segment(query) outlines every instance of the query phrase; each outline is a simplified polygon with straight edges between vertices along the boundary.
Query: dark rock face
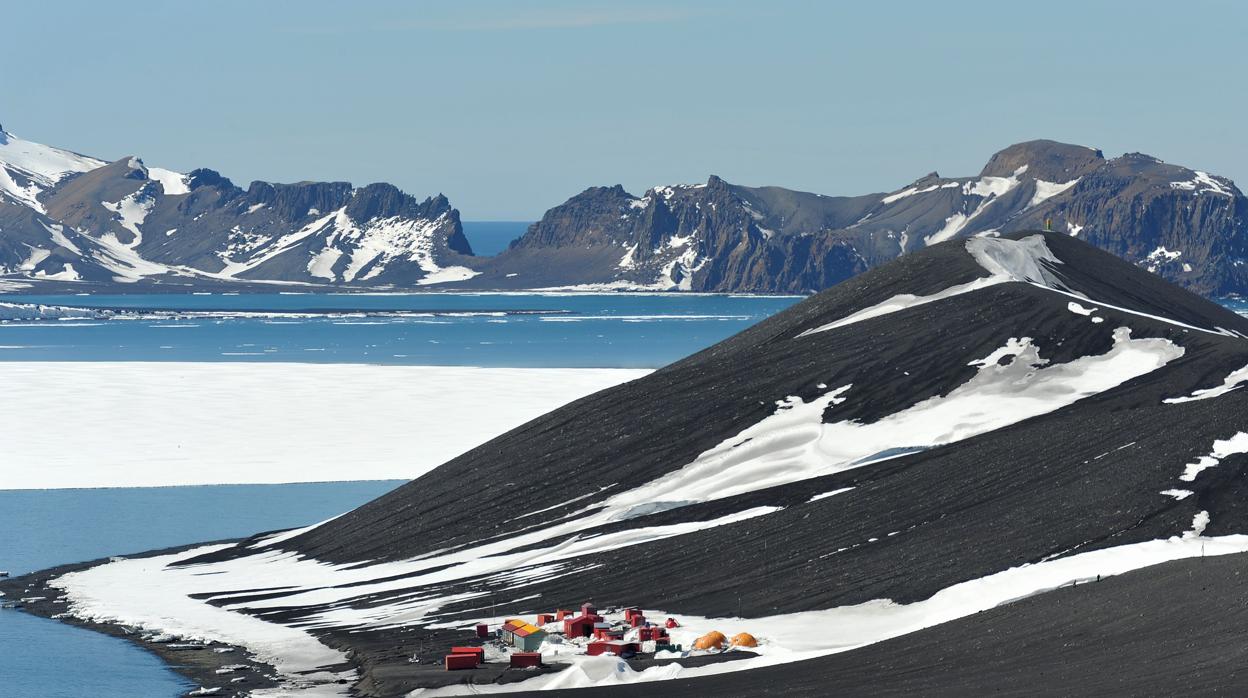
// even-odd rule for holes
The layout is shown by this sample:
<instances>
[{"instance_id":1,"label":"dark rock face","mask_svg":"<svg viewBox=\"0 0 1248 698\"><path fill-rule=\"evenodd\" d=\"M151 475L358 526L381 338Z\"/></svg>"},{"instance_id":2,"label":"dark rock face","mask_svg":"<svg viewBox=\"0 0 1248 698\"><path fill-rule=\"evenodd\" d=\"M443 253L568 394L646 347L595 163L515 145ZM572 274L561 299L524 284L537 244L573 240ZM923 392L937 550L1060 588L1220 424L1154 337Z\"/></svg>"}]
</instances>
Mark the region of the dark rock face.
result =
<instances>
[{"instance_id":1,"label":"dark rock face","mask_svg":"<svg viewBox=\"0 0 1248 698\"><path fill-rule=\"evenodd\" d=\"M1092 172L1104 164L1105 159L1101 150L1047 140L1037 140L1012 145L993 155L980 173L981 177L991 176L1008 177L1020 168L1026 166L1029 176L1053 182L1066 182Z\"/></svg>"},{"instance_id":2,"label":"dark rock face","mask_svg":"<svg viewBox=\"0 0 1248 698\"><path fill-rule=\"evenodd\" d=\"M1194 291L1213 297L1248 292L1248 199L1229 181L1166 164L1142 154L1128 154L1106 163L1081 179L1069 192L1011 222L1007 229L1036 225L1051 217L1055 226Z\"/></svg>"},{"instance_id":3,"label":"dark rock face","mask_svg":"<svg viewBox=\"0 0 1248 698\"><path fill-rule=\"evenodd\" d=\"M655 188L638 198L629 194L620 186L591 188L550 211L507 251L479 267L483 273L471 285L520 284L527 286L597 284L667 290L774 292L823 288L868 268L859 250L835 237L807 234L850 225L860 217L875 197L828 197L772 187L751 188L732 185L713 175L705 184ZM537 251L561 263L534 270L531 261Z\"/></svg>"}]
</instances>

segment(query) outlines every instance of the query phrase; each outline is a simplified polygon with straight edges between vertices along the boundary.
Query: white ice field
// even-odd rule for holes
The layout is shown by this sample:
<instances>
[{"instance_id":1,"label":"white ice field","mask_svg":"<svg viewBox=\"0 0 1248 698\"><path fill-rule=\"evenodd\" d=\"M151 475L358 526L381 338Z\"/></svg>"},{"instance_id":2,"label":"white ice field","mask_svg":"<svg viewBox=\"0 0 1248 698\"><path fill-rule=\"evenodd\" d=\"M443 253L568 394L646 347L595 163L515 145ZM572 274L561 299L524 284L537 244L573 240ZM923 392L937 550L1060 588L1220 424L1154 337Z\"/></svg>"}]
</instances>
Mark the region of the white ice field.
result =
<instances>
[{"instance_id":1,"label":"white ice field","mask_svg":"<svg viewBox=\"0 0 1248 698\"><path fill-rule=\"evenodd\" d=\"M272 483L413 478L471 448L572 400L645 375L647 370L615 369L542 369L304 364L117 362L0 362L0 384L5 387L0 425L0 489L160 486L232 483Z\"/></svg>"}]
</instances>

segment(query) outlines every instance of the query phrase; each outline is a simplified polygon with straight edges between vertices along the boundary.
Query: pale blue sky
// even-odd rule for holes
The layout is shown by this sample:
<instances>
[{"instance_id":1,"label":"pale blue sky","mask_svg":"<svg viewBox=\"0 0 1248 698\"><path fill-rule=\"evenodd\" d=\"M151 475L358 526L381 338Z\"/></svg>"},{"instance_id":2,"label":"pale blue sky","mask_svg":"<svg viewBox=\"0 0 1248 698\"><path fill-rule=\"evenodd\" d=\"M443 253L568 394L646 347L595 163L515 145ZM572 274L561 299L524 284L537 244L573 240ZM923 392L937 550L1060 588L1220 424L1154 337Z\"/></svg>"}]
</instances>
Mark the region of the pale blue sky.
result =
<instances>
[{"instance_id":1,"label":"pale blue sky","mask_svg":"<svg viewBox=\"0 0 1248 698\"><path fill-rule=\"evenodd\" d=\"M895 189L934 169L946 175L974 175L991 153L1013 142L1044 137L1101 147L1109 156L1135 150L1248 182L1248 140L1245 136L1248 4L1229 0L1146 2L755 2L294 2L40 2L7 3L0 18L0 124L21 136L107 158L138 154L149 163L182 170L212 166L244 187L251 179L389 181L420 197L444 191L466 219L531 219L589 185L621 183L635 193L660 183L703 181L710 172L742 184L772 184L836 195Z\"/></svg>"}]
</instances>

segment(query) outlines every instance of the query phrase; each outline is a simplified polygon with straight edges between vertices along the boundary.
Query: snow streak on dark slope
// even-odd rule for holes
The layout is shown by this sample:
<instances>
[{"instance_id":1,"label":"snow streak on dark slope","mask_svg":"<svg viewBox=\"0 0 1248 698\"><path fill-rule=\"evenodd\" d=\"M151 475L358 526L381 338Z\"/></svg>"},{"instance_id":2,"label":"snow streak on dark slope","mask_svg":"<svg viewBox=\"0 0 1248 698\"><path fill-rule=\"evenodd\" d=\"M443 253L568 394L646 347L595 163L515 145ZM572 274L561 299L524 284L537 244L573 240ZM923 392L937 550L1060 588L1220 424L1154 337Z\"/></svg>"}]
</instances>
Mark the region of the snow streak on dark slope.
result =
<instances>
[{"instance_id":1,"label":"snow streak on dark slope","mask_svg":"<svg viewBox=\"0 0 1248 698\"><path fill-rule=\"evenodd\" d=\"M1248 585L1243 584L1244 555L1182 560L1064 588L854 651L740 673L673 681L660 685L666 695L712 695L724 698L763 696L1045 696L1171 696L1244 695L1248 690L1248 674L1242 667L1243 628L1248 624ZM651 683L610 688L547 692L542 695L605 698L651 697L657 692Z\"/></svg>"},{"instance_id":2,"label":"snow streak on dark slope","mask_svg":"<svg viewBox=\"0 0 1248 698\"><path fill-rule=\"evenodd\" d=\"M453 643L478 619L573 606L583 600L640 606L688 617L769 617L756 628L777 650L792 651L793 626L890 598L879 618L834 615L807 634L829 644L818 651L896 636L930 623L979 610L975 607L1092 574L1119 572L1176 557L1248 549L1244 475L1248 397L1248 321L1067 235L1031 233L942 244L859 276L721 343L640 380L577 401L479 447L377 500L309 531L213 551L161 577L191 580L175 594L306 629L336 649L353 650L369 695L396 695L415 686L406 658ZM431 648L432 623L442 628Z\"/></svg>"}]
</instances>

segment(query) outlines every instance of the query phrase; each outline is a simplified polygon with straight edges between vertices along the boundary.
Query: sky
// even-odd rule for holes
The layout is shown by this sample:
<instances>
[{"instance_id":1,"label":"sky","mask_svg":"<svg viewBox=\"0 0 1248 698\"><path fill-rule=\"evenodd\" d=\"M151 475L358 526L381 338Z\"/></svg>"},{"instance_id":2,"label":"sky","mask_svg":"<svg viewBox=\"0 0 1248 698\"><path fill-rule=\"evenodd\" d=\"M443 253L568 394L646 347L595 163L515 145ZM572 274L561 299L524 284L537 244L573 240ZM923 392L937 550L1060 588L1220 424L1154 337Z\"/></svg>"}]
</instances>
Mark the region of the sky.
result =
<instances>
[{"instance_id":1,"label":"sky","mask_svg":"<svg viewBox=\"0 0 1248 698\"><path fill-rule=\"evenodd\" d=\"M713 173L731 182L848 195L897 189L933 170L947 176L974 176L992 153L1012 143L1043 137L1102 148L1108 156L1137 151L1248 183L1247 53L1242 44L1248 4L1230 0L1184 1L909 2L489 1L322 2L315 0L180 2L24 1L0 10L0 125L21 137L109 159L138 154L146 163L178 170L212 167L244 187L250 181L346 180L359 184L386 180L419 197L445 192L465 220L531 220L588 186L622 184L635 195L660 184L703 181Z\"/></svg>"}]
</instances>

